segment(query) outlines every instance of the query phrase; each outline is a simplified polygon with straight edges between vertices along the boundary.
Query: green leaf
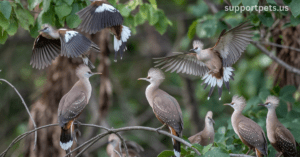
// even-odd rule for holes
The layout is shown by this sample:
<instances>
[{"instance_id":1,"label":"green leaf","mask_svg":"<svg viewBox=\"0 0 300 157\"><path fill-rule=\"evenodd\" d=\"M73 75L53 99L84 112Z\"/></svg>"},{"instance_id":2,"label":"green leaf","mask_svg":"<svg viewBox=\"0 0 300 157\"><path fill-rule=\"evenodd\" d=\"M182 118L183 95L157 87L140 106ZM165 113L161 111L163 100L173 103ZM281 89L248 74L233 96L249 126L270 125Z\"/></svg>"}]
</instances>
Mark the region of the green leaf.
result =
<instances>
[{"instance_id":1,"label":"green leaf","mask_svg":"<svg viewBox=\"0 0 300 157\"><path fill-rule=\"evenodd\" d=\"M217 30L217 26L218 22L217 20L211 19L212 20L207 20L202 23L198 23L197 28L196 26L196 31L197 35L201 38L208 38L214 36Z\"/></svg>"},{"instance_id":2,"label":"green leaf","mask_svg":"<svg viewBox=\"0 0 300 157\"><path fill-rule=\"evenodd\" d=\"M213 144L208 144L210 145L205 146L202 151L202 154L204 154L210 150Z\"/></svg>"},{"instance_id":3,"label":"green leaf","mask_svg":"<svg viewBox=\"0 0 300 157\"><path fill-rule=\"evenodd\" d=\"M55 6L55 11L56 13L60 20L61 19L64 17L65 17L71 13L72 9L72 7L67 5L66 3L63 3L60 5Z\"/></svg>"},{"instance_id":4,"label":"green leaf","mask_svg":"<svg viewBox=\"0 0 300 157\"><path fill-rule=\"evenodd\" d=\"M66 2L70 7L74 1L75 0L64 0L64 2Z\"/></svg>"},{"instance_id":5,"label":"green leaf","mask_svg":"<svg viewBox=\"0 0 300 157\"><path fill-rule=\"evenodd\" d=\"M29 10L33 10L38 4L42 2L42 0L28 0L28 8Z\"/></svg>"},{"instance_id":6,"label":"green leaf","mask_svg":"<svg viewBox=\"0 0 300 157\"><path fill-rule=\"evenodd\" d=\"M18 24L15 18L13 16L10 20L10 24L7 30L6 30L9 35L13 35L17 32L18 26Z\"/></svg>"},{"instance_id":7,"label":"green leaf","mask_svg":"<svg viewBox=\"0 0 300 157\"><path fill-rule=\"evenodd\" d=\"M258 15L258 17L262 23L264 25L268 27L271 27L273 25L274 21L272 16L271 13L267 12L263 12L265 13Z\"/></svg>"},{"instance_id":8,"label":"green leaf","mask_svg":"<svg viewBox=\"0 0 300 157\"><path fill-rule=\"evenodd\" d=\"M157 10L155 10L155 8L151 6L150 5L148 11L149 11L148 13L148 17L147 18L149 22L150 25L155 25L159 20L159 16L157 12Z\"/></svg>"},{"instance_id":9,"label":"green leaf","mask_svg":"<svg viewBox=\"0 0 300 157\"><path fill-rule=\"evenodd\" d=\"M81 11L82 6L77 3L74 3L72 6L72 10L70 14L70 16L69 14L66 18L66 22L67 24L70 28L74 28L78 27L78 26L81 22L80 18L76 14L80 9Z\"/></svg>"},{"instance_id":10,"label":"green leaf","mask_svg":"<svg viewBox=\"0 0 300 157\"><path fill-rule=\"evenodd\" d=\"M293 95L297 89L296 88L295 86L286 86L281 89L279 94L279 98L287 102L291 102L293 103L295 102L295 98L294 100Z\"/></svg>"},{"instance_id":11,"label":"green leaf","mask_svg":"<svg viewBox=\"0 0 300 157\"><path fill-rule=\"evenodd\" d=\"M142 4L142 1L140 0L133 0L128 3L128 7L132 10L134 10L137 6Z\"/></svg>"},{"instance_id":12,"label":"green leaf","mask_svg":"<svg viewBox=\"0 0 300 157\"><path fill-rule=\"evenodd\" d=\"M233 6L238 6L241 2L241 0L232 0L230 1L232 5Z\"/></svg>"},{"instance_id":13,"label":"green leaf","mask_svg":"<svg viewBox=\"0 0 300 157\"><path fill-rule=\"evenodd\" d=\"M50 6L51 0L43 0L43 11L46 12L49 10Z\"/></svg>"},{"instance_id":14,"label":"green leaf","mask_svg":"<svg viewBox=\"0 0 300 157\"><path fill-rule=\"evenodd\" d=\"M144 17L143 13L139 12L134 16L134 25L137 26L142 24L146 21L146 17Z\"/></svg>"},{"instance_id":15,"label":"green leaf","mask_svg":"<svg viewBox=\"0 0 300 157\"><path fill-rule=\"evenodd\" d=\"M242 4L246 7L247 6L253 6L257 5L259 0L242 0Z\"/></svg>"},{"instance_id":16,"label":"green leaf","mask_svg":"<svg viewBox=\"0 0 300 157\"><path fill-rule=\"evenodd\" d=\"M273 0L267 0L268 4L270 4L277 5L275 1Z\"/></svg>"},{"instance_id":17,"label":"green leaf","mask_svg":"<svg viewBox=\"0 0 300 157\"><path fill-rule=\"evenodd\" d=\"M150 3L154 9L157 9L157 5L156 0L149 0Z\"/></svg>"},{"instance_id":18,"label":"green leaf","mask_svg":"<svg viewBox=\"0 0 300 157\"><path fill-rule=\"evenodd\" d=\"M299 14L300 16L300 6L299 8L300 4L300 0L292 0L292 2L288 5L292 13L292 15L296 18Z\"/></svg>"},{"instance_id":19,"label":"green leaf","mask_svg":"<svg viewBox=\"0 0 300 157\"><path fill-rule=\"evenodd\" d=\"M291 15L290 20L292 22L290 22L292 26L296 27L296 26L300 24L300 18L296 18L292 16Z\"/></svg>"},{"instance_id":20,"label":"green leaf","mask_svg":"<svg viewBox=\"0 0 300 157\"><path fill-rule=\"evenodd\" d=\"M195 38L194 37L196 33L196 27L198 23L198 22L196 19L190 26L188 30L188 33L187 34L189 39Z\"/></svg>"},{"instance_id":21,"label":"green leaf","mask_svg":"<svg viewBox=\"0 0 300 157\"><path fill-rule=\"evenodd\" d=\"M4 30L8 29L9 25L9 20L6 19L3 14L0 13L0 25Z\"/></svg>"},{"instance_id":22,"label":"green leaf","mask_svg":"<svg viewBox=\"0 0 300 157\"><path fill-rule=\"evenodd\" d=\"M0 44L4 44L8 37L7 32L2 30L2 28L0 28Z\"/></svg>"},{"instance_id":23,"label":"green leaf","mask_svg":"<svg viewBox=\"0 0 300 157\"><path fill-rule=\"evenodd\" d=\"M164 11L160 11L158 12L159 16L159 20L155 25L156 30L162 35L163 34L166 32L169 22L167 18L165 16L163 12Z\"/></svg>"},{"instance_id":24,"label":"green leaf","mask_svg":"<svg viewBox=\"0 0 300 157\"><path fill-rule=\"evenodd\" d=\"M204 153L204 157L230 157L230 155L222 150L220 147L214 147L214 148L205 154Z\"/></svg>"},{"instance_id":25,"label":"green leaf","mask_svg":"<svg viewBox=\"0 0 300 157\"><path fill-rule=\"evenodd\" d=\"M130 14L132 10L127 6L125 5L120 9L119 10L120 12L123 17L128 17Z\"/></svg>"},{"instance_id":26,"label":"green leaf","mask_svg":"<svg viewBox=\"0 0 300 157\"><path fill-rule=\"evenodd\" d=\"M9 19L11 14L12 8L9 2L7 1L0 1L0 11L4 16L7 20Z\"/></svg>"},{"instance_id":27,"label":"green leaf","mask_svg":"<svg viewBox=\"0 0 300 157\"><path fill-rule=\"evenodd\" d=\"M156 157L169 157L174 156L174 152L169 150L166 150L162 152Z\"/></svg>"},{"instance_id":28,"label":"green leaf","mask_svg":"<svg viewBox=\"0 0 300 157\"><path fill-rule=\"evenodd\" d=\"M22 27L26 30L29 30L29 27L32 25L34 25L34 19L30 12L26 9L20 8L21 7L16 7L15 10L16 16L18 20L18 22L21 26Z\"/></svg>"}]
</instances>

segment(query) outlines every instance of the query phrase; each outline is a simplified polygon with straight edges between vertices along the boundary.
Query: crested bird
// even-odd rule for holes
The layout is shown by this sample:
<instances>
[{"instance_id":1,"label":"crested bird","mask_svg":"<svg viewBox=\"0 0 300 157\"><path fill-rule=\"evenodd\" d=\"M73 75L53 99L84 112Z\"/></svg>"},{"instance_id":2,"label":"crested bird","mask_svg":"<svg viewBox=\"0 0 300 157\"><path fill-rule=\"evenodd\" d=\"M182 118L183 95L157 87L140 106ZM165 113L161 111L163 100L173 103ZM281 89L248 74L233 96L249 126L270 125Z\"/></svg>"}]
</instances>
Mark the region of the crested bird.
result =
<instances>
[{"instance_id":1,"label":"crested bird","mask_svg":"<svg viewBox=\"0 0 300 157\"><path fill-rule=\"evenodd\" d=\"M203 43L196 39L193 43L193 49L191 49L189 53L175 52L176 54L172 56L167 57L155 58L155 67L161 67L162 70L166 68L166 72L171 70L171 72L184 73L188 74L202 77L202 80L204 80L203 84L206 84L204 90L209 84L211 87L208 97L209 100L216 85L218 89L219 100L221 100L223 81L228 90L230 90L229 83L230 78L233 80L234 72L233 74L234 69L231 67L241 56L243 52L247 46L250 42L253 35L252 26L248 23L243 23L238 26L226 32L226 30L223 30L218 39L216 44L212 47L203 50Z\"/></svg>"},{"instance_id":2,"label":"crested bird","mask_svg":"<svg viewBox=\"0 0 300 157\"><path fill-rule=\"evenodd\" d=\"M63 28L57 29L53 28L50 24L44 24L41 30L39 30L40 33L36 39L35 39L32 51L32 55L30 64L35 68L42 69L50 65L55 58L60 55L73 58L78 57L82 57L84 64L88 65L91 69L95 68L94 66L88 58L87 53L90 49L92 49L98 52L100 51L99 47L94 43L84 36L76 31L68 29Z\"/></svg>"},{"instance_id":3,"label":"crested bird","mask_svg":"<svg viewBox=\"0 0 300 157\"><path fill-rule=\"evenodd\" d=\"M214 134L215 136L214 128L213 124L215 123L213 119L212 118L213 114L212 111L208 111L205 118L205 125L204 129L200 132L188 138L189 140L192 144L197 143L203 146L206 146L214 142Z\"/></svg>"},{"instance_id":4,"label":"crested bird","mask_svg":"<svg viewBox=\"0 0 300 157\"><path fill-rule=\"evenodd\" d=\"M269 110L268 111L266 120L266 124L267 136L271 144L279 153L278 157L282 155L285 157L293 157L297 156L296 142L291 132L279 122L279 121L276 114L276 108L277 108L279 104L279 100L277 97L273 96L268 96L267 100L266 100L265 104L258 104L265 107Z\"/></svg>"},{"instance_id":5,"label":"crested bird","mask_svg":"<svg viewBox=\"0 0 300 157\"><path fill-rule=\"evenodd\" d=\"M123 23L123 18L119 11L113 6L109 3L105 1L101 0L90 0L93 1L90 5L76 13L82 21L78 28L79 29L90 34L94 34L99 31L107 27L114 36L115 63L117 61L116 57L119 52L120 54L121 59L122 59L124 51L127 49L126 46L127 41L131 35L131 33L130 29L126 26L122 25Z\"/></svg>"},{"instance_id":6,"label":"crested bird","mask_svg":"<svg viewBox=\"0 0 300 157\"><path fill-rule=\"evenodd\" d=\"M74 85L69 92L64 95L60 101L58 109L58 121L61 128L60 145L62 149L66 150L67 153L70 149L73 143L73 139L77 140L74 134L76 132L73 132L74 128L74 122L79 116L82 112L85 107L88 103L91 96L92 87L88 78L96 74L102 74L100 73L92 73L90 69L86 65L82 64L76 70L76 74L79 79Z\"/></svg>"},{"instance_id":7,"label":"crested bird","mask_svg":"<svg viewBox=\"0 0 300 157\"><path fill-rule=\"evenodd\" d=\"M176 136L181 137L183 128L182 112L180 107L179 104L176 99L164 91L160 89L159 90L159 85L164 81L165 77L164 73L159 69L157 68L152 68L150 69L149 69L147 78L140 78L137 80L143 80L147 81L151 84L147 86L145 94L150 106L153 110L154 113L157 118L163 125L162 127L158 128L159 129L160 129L166 125L169 129L171 133L172 134ZM176 157L180 157L180 142L179 142L174 139L172 139L174 149L174 153Z\"/></svg>"},{"instance_id":8,"label":"crested bird","mask_svg":"<svg viewBox=\"0 0 300 157\"><path fill-rule=\"evenodd\" d=\"M256 152L256 156L258 157L267 156L268 149L267 148L267 142L264 131L263 130L259 125L252 120L244 116L242 113L243 110L246 105L246 101L245 100L242 96L240 98L236 95L232 97L232 102L224 105L228 105L235 109L231 117L231 122L234 130L244 144L249 147L247 154L252 150Z\"/></svg>"},{"instance_id":9,"label":"crested bird","mask_svg":"<svg viewBox=\"0 0 300 157\"><path fill-rule=\"evenodd\" d=\"M115 134L110 134L108 138L108 144L106 149L108 156L113 157L126 157L126 153L124 148L122 147L121 146L121 141L119 137ZM125 141L126 147L127 145L129 157L140 157L140 153L145 150L143 148L143 147L136 143L137 142L129 141Z\"/></svg>"}]
</instances>

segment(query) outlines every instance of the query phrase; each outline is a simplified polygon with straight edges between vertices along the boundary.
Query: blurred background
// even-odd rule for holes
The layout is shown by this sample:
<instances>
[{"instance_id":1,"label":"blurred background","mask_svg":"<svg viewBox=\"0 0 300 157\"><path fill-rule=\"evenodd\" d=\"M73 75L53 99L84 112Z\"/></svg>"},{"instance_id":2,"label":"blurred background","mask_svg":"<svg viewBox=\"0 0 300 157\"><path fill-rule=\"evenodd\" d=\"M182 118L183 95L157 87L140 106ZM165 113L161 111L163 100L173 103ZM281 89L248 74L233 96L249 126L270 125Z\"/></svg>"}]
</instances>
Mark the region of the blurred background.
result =
<instances>
[{"instance_id":1,"label":"blurred background","mask_svg":"<svg viewBox=\"0 0 300 157\"><path fill-rule=\"evenodd\" d=\"M147 126L156 128L162 125L156 118L145 97L145 89L149 83L136 80L141 77L146 77L149 69L155 65L152 58L170 55L174 52L187 51L192 47L192 40L199 39L205 44L204 48L213 47L222 29L229 29L247 20L253 24L256 31L253 38L279 58L294 67L300 69L300 15L299 8L295 8L296 0L285 1L275 0L255 0L250 2L242 0L215 0L211 1L195 0L151 0L147 1L137 0L111 0L110 2L119 9L124 18L124 25L129 26L133 33L127 44L128 49L124 54L123 60L114 61L113 38L107 29L93 35L84 34L100 46L101 53L97 54L92 52L90 57L96 68L92 71L98 71L104 74L90 78L93 89L90 101L79 118L80 122L116 128L128 126ZM245 97L248 102L244 114L252 119L265 129L265 124L267 109L256 105L263 102L269 94L278 96L281 100L277 112L280 121L291 131L298 142L300 142L300 89L300 76L290 72L276 63L254 46L250 44L240 59L233 66L235 70L234 81L230 82L231 94L224 88L222 100L218 100L216 90L211 99L207 100L209 89L204 90L201 78L187 75L165 72L166 78L160 87L177 99L183 112L184 127L183 136L188 137L202 130L204 126L204 118L208 110L212 111L215 122L215 147L219 147L225 153L246 153L247 149L234 133L230 121L233 109L222 104L231 102L232 95L238 94ZM52 65L42 70L33 69L30 64L33 42L42 23L50 23L58 28L63 27L76 28L80 22L75 14L80 9L90 4L90 1L72 0L52 0L44 1L38 0L9 2L11 11L7 19L7 11L1 10L0 19L1 36L0 55L0 77L9 81L19 90L38 126L57 123L57 112L58 104L62 96L69 91L77 79L74 71L78 65L82 63L81 59L71 59L60 57L53 61ZM14 138L28 130L34 128L21 101L13 89L2 81L0 87L0 152L4 151ZM51 127L38 131L38 141L36 151L33 150L34 140L34 133L12 147L6 156L62 156L66 153L59 146L60 127ZM130 131L122 133L125 139L137 142L146 149L141 156L156 156L164 150L172 150L172 143L170 138L156 133L143 131ZM239 6L263 5L282 6L289 6L289 11L244 12L224 11L224 6ZM107 137L100 140L87 150L82 156L94 156L103 157L107 156L106 151ZM81 126L80 130L82 134L78 139L77 146L104 131L98 129ZM269 42L291 47L298 48L298 50L273 46ZM275 151L269 144L269 152L275 155ZM0 7L8 4L1 1Z\"/></svg>"}]
</instances>

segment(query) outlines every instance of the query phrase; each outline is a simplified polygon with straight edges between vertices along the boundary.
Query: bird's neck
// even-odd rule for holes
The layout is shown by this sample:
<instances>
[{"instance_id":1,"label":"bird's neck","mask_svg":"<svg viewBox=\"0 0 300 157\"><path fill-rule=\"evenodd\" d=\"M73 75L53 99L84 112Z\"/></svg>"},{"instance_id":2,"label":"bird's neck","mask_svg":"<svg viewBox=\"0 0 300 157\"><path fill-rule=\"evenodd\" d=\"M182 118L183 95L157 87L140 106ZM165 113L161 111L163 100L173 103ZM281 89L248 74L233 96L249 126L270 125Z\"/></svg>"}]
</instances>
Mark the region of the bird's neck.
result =
<instances>
[{"instance_id":1,"label":"bird's neck","mask_svg":"<svg viewBox=\"0 0 300 157\"><path fill-rule=\"evenodd\" d=\"M153 107L153 96L154 92L158 89L159 85L160 84L155 83L151 83L147 86L146 90L145 95L146 93L146 97L151 107Z\"/></svg>"},{"instance_id":2,"label":"bird's neck","mask_svg":"<svg viewBox=\"0 0 300 157\"><path fill-rule=\"evenodd\" d=\"M238 134L238 129L237 131L238 126L237 125L239 121L243 115L242 114L242 110L234 110L234 111L231 117L231 122L235 132Z\"/></svg>"},{"instance_id":3,"label":"bird's neck","mask_svg":"<svg viewBox=\"0 0 300 157\"><path fill-rule=\"evenodd\" d=\"M85 89L87 93L87 97L88 99L86 100L89 100L91 96L92 87L90 83L89 78L83 77L85 78L80 78L80 81Z\"/></svg>"},{"instance_id":4,"label":"bird's neck","mask_svg":"<svg viewBox=\"0 0 300 157\"><path fill-rule=\"evenodd\" d=\"M276 129L273 127L275 127L278 121L277 115L276 114L276 110L274 109L268 109L267 117L266 121L267 129Z\"/></svg>"},{"instance_id":5,"label":"bird's neck","mask_svg":"<svg viewBox=\"0 0 300 157\"><path fill-rule=\"evenodd\" d=\"M210 124L210 122L206 122L205 126L203 130L205 132L210 133L214 133L214 129L213 124Z\"/></svg>"}]
</instances>

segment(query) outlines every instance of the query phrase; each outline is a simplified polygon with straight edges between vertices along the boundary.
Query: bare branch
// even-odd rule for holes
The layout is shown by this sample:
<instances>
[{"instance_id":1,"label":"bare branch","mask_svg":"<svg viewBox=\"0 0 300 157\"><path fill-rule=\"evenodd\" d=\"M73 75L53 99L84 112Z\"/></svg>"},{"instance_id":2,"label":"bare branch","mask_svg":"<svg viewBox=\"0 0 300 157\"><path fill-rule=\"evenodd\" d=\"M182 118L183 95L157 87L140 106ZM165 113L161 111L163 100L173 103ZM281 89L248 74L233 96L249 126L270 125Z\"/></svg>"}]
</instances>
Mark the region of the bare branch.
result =
<instances>
[{"instance_id":1,"label":"bare branch","mask_svg":"<svg viewBox=\"0 0 300 157\"><path fill-rule=\"evenodd\" d=\"M230 157L256 157L254 156L243 154L230 154Z\"/></svg>"},{"instance_id":2,"label":"bare branch","mask_svg":"<svg viewBox=\"0 0 300 157\"><path fill-rule=\"evenodd\" d=\"M259 42L267 45L271 45L277 47L290 49L295 51L300 52L300 49L298 48L296 48L288 46L278 44L270 42L261 41Z\"/></svg>"},{"instance_id":3,"label":"bare branch","mask_svg":"<svg viewBox=\"0 0 300 157\"><path fill-rule=\"evenodd\" d=\"M296 68L289 65L274 55L264 47L262 45L261 46L259 42L255 41L252 41L250 42L254 45L259 49L265 54L270 57L270 58L276 62L280 65L287 69L289 71L294 73L298 75L300 75L300 70Z\"/></svg>"},{"instance_id":4,"label":"bare branch","mask_svg":"<svg viewBox=\"0 0 300 157\"><path fill-rule=\"evenodd\" d=\"M37 128L36 124L31 114L30 113L30 112L23 98L16 88L9 82L8 81L4 79L0 79L0 81L1 81L5 82L13 88L16 92L20 98L23 104L26 109L29 116L32 122L35 129ZM37 132L35 132L35 142L33 151L34 150L35 150L37 142ZM0 71L1 73L1 69Z\"/></svg>"}]
</instances>

